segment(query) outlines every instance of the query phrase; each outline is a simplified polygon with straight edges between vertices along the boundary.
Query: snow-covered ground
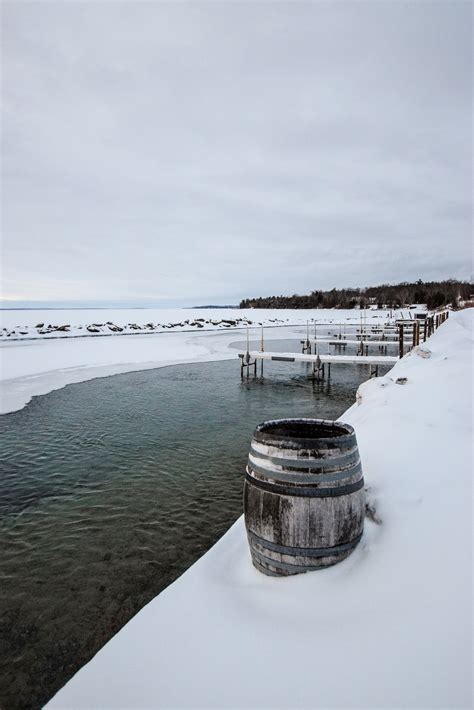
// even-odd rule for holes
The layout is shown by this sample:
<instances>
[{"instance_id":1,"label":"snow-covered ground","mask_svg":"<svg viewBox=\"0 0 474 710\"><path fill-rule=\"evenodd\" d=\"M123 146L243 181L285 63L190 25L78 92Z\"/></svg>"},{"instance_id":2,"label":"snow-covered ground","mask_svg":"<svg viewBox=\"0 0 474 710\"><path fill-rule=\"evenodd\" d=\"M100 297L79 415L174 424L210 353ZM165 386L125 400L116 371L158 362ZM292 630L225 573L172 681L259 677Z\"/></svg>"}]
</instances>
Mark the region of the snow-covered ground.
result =
<instances>
[{"instance_id":1,"label":"snow-covered ground","mask_svg":"<svg viewBox=\"0 0 474 710\"><path fill-rule=\"evenodd\" d=\"M473 310L453 314L425 345L399 361L388 375L361 385L358 401L341 419L355 426L370 500L382 522L378 525L368 520L361 544L347 560L332 568L295 577L278 579L265 577L252 567L242 517L210 551L131 620L49 703L50 708L448 708L471 708L472 676L471 557L472 449L472 374ZM394 381L407 377L404 386Z\"/></svg>"},{"instance_id":2,"label":"snow-covered ground","mask_svg":"<svg viewBox=\"0 0 474 710\"><path fill-rule=\"evenodd\" d=\"M137 310L0 311L2 333L18 331L18 323L25 335L18 334L0 338L0 379L1 385L0 414L20 409L35 395L44 394L67 384L130 371L180 363L233 358L237 354L227 346L232 342L246 338L246 322L252 321L249 331L254 340L261 336L259 322L265 325L265 339L295 337L299 334L290 325L306 326L307 321L361 323L361 312L352 310L251 310L207 309L197 310L135 309ZM183 322L191 319L220 320L221 325L205 324L203 328L189 324L182 327L148 330L145 323L164 324ZM38 335L36 326L41 323L71 326L69 331ZM364 322L377 324L387 320L388 311L364 311ZM140 331L111 332L106 321L124 326L130 322L146 328ZM101 324L99 333L91 333L83 326L87 323ZM226 320L237 322L237 318L247 318L234 326L221 323Z\"/></svg>"},{"instance_id":3,"label":"snow-covered ground","mask_svg":"<svg viewBox=\"0 0 474 710\"><path fill-rule=\"evenodd\" d=\"M305 324L307 320L360 322L361 312L352 310L323 309L319 310L231 309L222 309L79 309L57 310L0 310L0 341L10 340L49 339L72 337L92 337L158 333L169 331L177 332L201 330L222 330L245 327L249 324L257 325L262 324L269 326L295 324ZM369 322L383 322L390 313L385 310L370 310L362 312L362 316ZM408 311L396 310L397 315Z\"/></svg>"}]
</instances>

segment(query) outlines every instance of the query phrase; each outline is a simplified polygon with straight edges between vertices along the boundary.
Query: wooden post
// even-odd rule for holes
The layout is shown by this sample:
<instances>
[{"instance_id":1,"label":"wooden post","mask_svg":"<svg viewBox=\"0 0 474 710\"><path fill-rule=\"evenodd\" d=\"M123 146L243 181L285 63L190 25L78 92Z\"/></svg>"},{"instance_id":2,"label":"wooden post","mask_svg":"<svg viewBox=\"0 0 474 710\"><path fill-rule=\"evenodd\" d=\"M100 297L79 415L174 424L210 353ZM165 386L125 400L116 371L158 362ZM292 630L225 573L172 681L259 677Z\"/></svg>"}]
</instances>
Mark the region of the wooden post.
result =
<instances>
[{"instance_id":1,"label":"wooden post","mask_svg":"<svg viewBox=\"0 0 474 710\"><path fill-rule=\"evenodd\" d=\"M321 361L318 354L315 362L314 363L316 371L316 380L319 381L321 380L321 376L322 366Z\"/></svg>"},{"instance_id":2,"label":"wooden post","mask_svg":"<svg viewBox=\"0 0 474 710\"><path fill-rule=\"evenodd\" d=\"M378 365L370 365L370 370L369 379L370 379L374 377L378 377Z\"/></svg>"},{"instance_id":3,"label":"wooden post","mask_svg":"<svg viewBox=\"0 0 474 710\"><path fill-rule=\"evenodd\" d=\"M412 347L415 347L416 345L416 323L414 323L412 329Z\"/></svg>"},{"instance_id":4,"label":"wooden post","mask_svg":"<svg viewBox=\"0 0 474 710\"><path fill-rule=\"evenodd\" d=\"M427 337L427 319L425 318L423 326L423 342L425 342Z\"/></svg>"},{"instance_id":5,"label":"wooden post","mask_svg":"<svg viewBox=\"0 0 474 710\"><path fill-rule=\"evenodd\" d=\"M401 322L399 325L399 357L402 358L404 354L404 330L403 325Z\"/></svg>"}]
</instances>

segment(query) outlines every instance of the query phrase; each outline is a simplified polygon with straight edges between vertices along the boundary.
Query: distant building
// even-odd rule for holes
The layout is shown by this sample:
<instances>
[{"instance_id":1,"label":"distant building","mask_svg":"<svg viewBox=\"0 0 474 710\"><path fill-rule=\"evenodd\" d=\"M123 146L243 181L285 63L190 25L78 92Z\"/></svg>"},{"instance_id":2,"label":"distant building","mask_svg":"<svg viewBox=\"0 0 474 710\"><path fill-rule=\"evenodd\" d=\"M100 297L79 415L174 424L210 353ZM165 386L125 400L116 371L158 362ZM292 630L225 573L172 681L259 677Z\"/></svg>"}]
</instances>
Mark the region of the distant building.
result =
<instances>
[{"instance_id":1,"label":"distant building","mask_svg":"<svg viewBox=\"0 0 474 710\"><path fill-rule=\"evenodd\" d=\"M410 305L410 309L415 311L413 315L415 319L422 320L426 319L428 312L427 304L415 304L411 306Z\"/></svg>"}]
</instances>

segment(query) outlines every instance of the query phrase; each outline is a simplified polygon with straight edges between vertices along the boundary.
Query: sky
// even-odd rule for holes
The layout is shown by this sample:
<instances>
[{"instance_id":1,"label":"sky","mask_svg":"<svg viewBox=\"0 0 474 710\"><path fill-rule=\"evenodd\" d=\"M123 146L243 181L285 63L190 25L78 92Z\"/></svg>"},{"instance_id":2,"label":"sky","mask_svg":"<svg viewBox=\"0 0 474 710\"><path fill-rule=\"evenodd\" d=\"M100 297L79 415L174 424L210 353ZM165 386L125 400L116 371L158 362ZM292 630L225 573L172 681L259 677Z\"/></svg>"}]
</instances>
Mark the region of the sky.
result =
<instances>
[{"instance_id":1,"label":"sky","mask_svg":"<svg viewBox=\"0 0 474 710\"><path fill-rule=\"evenodd\" d=\"M316 289L472 276L472 3L462 0L265 2L41 1L16 0L2 5L2 198L1 267L3 304L25 301L157 304L237 303L241 298L261 295L307 293Z\"/></svg>"}]
</instances>

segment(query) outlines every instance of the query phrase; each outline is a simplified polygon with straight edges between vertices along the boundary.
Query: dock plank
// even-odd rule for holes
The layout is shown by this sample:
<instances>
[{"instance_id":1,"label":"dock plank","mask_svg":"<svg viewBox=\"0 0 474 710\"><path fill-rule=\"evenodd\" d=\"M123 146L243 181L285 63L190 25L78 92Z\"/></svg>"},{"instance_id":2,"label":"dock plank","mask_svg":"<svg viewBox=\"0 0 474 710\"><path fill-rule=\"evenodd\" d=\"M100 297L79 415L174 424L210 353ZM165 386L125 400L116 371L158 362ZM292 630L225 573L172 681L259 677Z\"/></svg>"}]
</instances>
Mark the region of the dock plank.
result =
<instances>
[{"instance_id":1,"label":"dock plank","mask_svg":"<svg viewBox=\"0 0 474 710\"><path fill-rule=\"evenodd\" d=\"M340 364L366 364L370 365L393 364L397 362L399 358L395 356L369 355L340 355L322 354L318 355L314 354L287 352L270 352L250 351L249 355L252 360L257 360L316 363L318 356L321 363ZM238 358L245 358L246 353L239 353Z\"/></svg>"}]
</instances>

